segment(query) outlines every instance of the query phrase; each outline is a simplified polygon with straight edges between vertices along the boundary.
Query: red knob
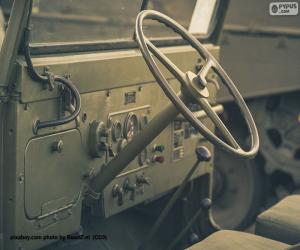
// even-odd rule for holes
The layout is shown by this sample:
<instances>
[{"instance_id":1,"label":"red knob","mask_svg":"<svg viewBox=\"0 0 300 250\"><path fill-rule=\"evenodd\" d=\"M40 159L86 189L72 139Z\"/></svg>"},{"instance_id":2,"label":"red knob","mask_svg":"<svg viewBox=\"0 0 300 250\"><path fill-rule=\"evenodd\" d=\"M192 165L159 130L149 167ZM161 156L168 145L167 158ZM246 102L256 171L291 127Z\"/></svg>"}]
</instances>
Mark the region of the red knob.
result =
<instances>
[{"instance_id":1,"label":"red knob","mask_svg":"<svg viewBox=\"0 0 300 250\"><path fill-rule=\"evenodd\" d=\"M154 160L153 158L154 162L163 163L165 159L164 156L154 156Z\"/></svg>"}]
</instances>

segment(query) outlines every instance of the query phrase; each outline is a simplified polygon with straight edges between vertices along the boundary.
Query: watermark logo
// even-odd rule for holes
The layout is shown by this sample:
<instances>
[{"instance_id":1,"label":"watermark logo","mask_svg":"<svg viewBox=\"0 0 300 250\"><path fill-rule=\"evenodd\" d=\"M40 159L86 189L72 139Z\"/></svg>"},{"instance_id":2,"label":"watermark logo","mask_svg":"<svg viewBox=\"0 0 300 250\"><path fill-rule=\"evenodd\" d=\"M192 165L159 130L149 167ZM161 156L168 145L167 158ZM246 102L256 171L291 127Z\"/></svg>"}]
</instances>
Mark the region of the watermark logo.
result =
<instances>
[{"instance_id":1,"label":"watermark logo","mask_svg":"<svg viewBox=\"0 0 300 250\"><path fill-rule=\"evenodd\" d=\"M298 15L298 2L271 2L269 6L269 13L274 16L281 15L287 16Z\"/></svg>"}]
</instances>

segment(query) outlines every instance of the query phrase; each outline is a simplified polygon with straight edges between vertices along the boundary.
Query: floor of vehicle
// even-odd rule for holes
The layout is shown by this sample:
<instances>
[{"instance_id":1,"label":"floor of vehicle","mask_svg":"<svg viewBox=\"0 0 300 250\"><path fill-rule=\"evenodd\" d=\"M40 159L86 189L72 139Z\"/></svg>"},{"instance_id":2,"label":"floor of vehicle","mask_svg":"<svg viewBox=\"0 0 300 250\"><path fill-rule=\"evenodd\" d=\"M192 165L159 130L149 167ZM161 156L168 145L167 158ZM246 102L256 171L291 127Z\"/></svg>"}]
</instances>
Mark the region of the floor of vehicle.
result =
<instances>
[{"instance_id":1,"label":"floor of vehicle","mask_svg":"<svg viewBox=\"0 0 300 250\"><path fill-rule=\"evenodd\" d=\"M85 249L94 250L113 250L138 249L142 241L149 232L160 211L161 206L153 206L151 202L149 205L142 205L139 207L130 209L115 215L109 218L96 217L91 215L88 209L83 212L82 223L82 230L72 236L74 239L61 240L41 250L81 250ZM167 218L153 240L151 240L151 245L148 249L164 249L164 246L168 245L180 229L184 219L179 219L185 217L178 214L182 212L180 202L173 207L175 208ZM164 203L168 195L167 196L152 203ZM80 235L84 235L77 239ZM83 239L86 237L90 237L87 239Z\"/></svg>"}]
</instances>

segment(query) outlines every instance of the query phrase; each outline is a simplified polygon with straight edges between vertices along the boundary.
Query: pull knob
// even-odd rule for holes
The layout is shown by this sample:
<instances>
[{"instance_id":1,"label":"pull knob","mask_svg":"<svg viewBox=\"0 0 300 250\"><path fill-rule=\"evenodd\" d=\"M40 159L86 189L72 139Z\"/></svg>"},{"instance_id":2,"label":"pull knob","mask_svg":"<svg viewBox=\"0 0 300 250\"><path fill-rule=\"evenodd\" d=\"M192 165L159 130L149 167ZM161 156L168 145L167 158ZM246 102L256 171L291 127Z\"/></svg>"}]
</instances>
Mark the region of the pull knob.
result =
<instances>
[{"instance_id":1,"label":"pull knob","mask_svg":"<svg viewBox=\"0 0 300 250\"><path fill-rule=\"evenodd\" d=\"M121 187L117 184L116 183L113 187L112 192L113 197L117 197L118 201L118 205L120 206L123 205L124 201L123 196L124 196L124 192L122 187Z\"/></svg>"},{"instance_id":2,"label":"pull knob","mask_svg":"<svg viewBox=\"0 0 300 250\"><path fill-rule=\"evenodd\" d=\"M212 204L211 199L207 198L205 198L201 200L201 207L206 210L210 209Z\"/></svg>"},{"instance_id":3,"label":"pull knob","mask_svg":"<svg viewBox=\"0 0 300 250\"><path fill-rule=\"evenodd\" d=\"M126 194L126 192L130 192L131 194L130 196L130 200L135 200L135 196L136 190L137 185L134 183L130 183L130 180L128 179L126 179L124 183L123 188L125 192Z\"/></svg>"},{"instance_id":4,"label":"pull knob","mask_svg":"<svg viewBox=\"0 0 300 250\"><path fill-rule=\"evenodd\" d=\"M154 156L153 158L153 162L163 163L165 159L164 156Z\"/></svg>"},{"instance_id":5,"label":"pull knob","mask_svg":"<svg viewBox=\"0 0 300 250\"><path fill-rule=\"evenodd\" d=\"M210 161L212 157L211 153L206 147L202 146L196 148L196 153L198 160L199 161L206 162Z\"/></svg>"}]
</instances>

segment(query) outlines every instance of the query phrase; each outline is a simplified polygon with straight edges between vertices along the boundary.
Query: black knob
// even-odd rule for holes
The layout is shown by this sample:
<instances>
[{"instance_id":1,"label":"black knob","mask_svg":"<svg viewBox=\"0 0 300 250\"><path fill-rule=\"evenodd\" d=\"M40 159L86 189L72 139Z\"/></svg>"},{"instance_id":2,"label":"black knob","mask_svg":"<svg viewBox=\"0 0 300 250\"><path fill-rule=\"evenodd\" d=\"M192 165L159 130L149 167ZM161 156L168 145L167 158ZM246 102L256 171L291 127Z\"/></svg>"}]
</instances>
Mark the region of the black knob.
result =
<instances>
[{"instance_id":1,"label":"black knob","mask_svg":"<svg viewBox=\"0 0 300 250\"><path fill-rule=\"evenodd\" d=\"M201 147L197 147L196 150L196 154L199 161L203 161L207 162L210 161L212 156L210 151L205 147L203 146L199 146Z\"/></svg>"},{"instance_id":2,"label":"black knob","mask_svg":"<svg viewBox=\"0 0 300 250\"><path fill-rule=\"evenodd\" d=\"M113 187L112 192L113 197L117 197L118 201L118 205L120 206L123 205L124 201L123 199L124 193L123 188L121 187L117 184L116 183Z\"/></svg>"},{"instance_id":3,"label":"black knob","mask_svg":"<svg viewBox=\"0 0 300 250\"><path fill-rule=\"evenodd\" d=\"M207 198L203 198L205 199L202 199L201 203L201 207L206 210L210 209L212 204L211 199Z\"/></svg>"}]
</instances>

